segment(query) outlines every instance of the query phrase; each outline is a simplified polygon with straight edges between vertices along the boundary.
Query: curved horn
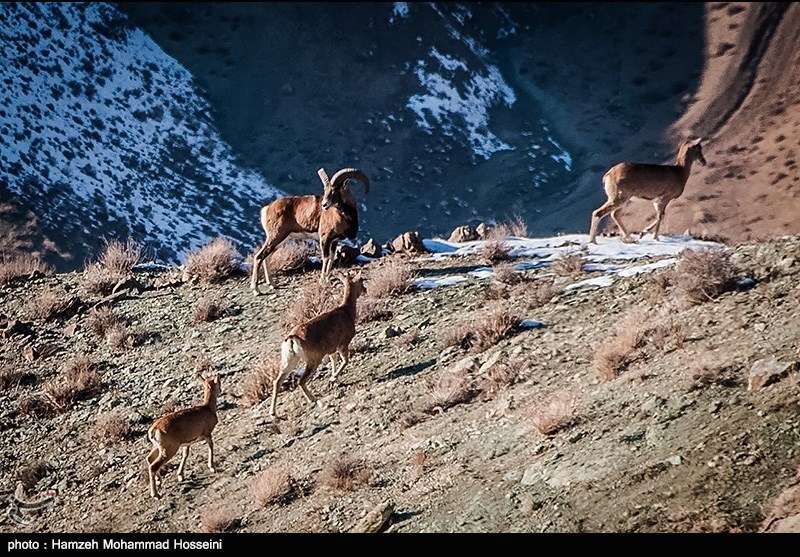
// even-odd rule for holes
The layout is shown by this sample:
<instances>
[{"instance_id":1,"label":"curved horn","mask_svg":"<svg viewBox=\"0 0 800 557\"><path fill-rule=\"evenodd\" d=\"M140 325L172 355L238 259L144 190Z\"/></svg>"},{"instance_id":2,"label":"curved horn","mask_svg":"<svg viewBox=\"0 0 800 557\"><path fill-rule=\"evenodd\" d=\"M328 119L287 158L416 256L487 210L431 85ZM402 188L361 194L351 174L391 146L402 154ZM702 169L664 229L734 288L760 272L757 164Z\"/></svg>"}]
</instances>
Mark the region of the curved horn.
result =
<instances>
[{"instance_id":1,"label":"curved horn","mask_svg":"<svg viewBox=\"0 0 800 557\"><path fill-rule=\"evenodd\" d=\"M317 172L323 184L324 189L325 188L330 187L331 183L331 182L324 168L320 168Z\"/></svg>"},{"instance_id":2,"label":"curved horn","mask_svg":"<svg viewBox=\"0 0 800 557\"><path fill-rule=\"evenodd\" d=\"M336 172L333 176L330 181L335 186L345 184L345 180L355 178L361 181L365 187L365 193L368 193L370 184L366 175L360 170L353 168L344 168Z\"/></svg>"}]
</instances>

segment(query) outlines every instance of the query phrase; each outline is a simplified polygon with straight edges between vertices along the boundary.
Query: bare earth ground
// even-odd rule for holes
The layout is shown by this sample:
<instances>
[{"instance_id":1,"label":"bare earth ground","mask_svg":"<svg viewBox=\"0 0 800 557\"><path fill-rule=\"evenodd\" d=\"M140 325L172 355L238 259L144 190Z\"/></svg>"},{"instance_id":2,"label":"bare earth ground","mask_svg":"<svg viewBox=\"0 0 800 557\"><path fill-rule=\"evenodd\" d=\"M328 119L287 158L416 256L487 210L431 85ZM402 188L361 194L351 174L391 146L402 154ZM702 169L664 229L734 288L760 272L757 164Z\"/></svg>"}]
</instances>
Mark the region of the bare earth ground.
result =
<instances>
[{"instance_id":1,"label":"bare earth ground","mask_svg":"<svg viewBox=\"0 0 800 557\"><path fill-rule=\"evenodd\" d=\"M27 527L0 516L1 532L203 532L213 516L228 516L234 532L350 532L374 507L388 502L394 509L385 528L395 532L756 532L764 529L797 531L798 506L788 490L798 486L798 368L760 390L748 390L748 374L755 360L771 356L788 365L800 361L800 238L790 238L736 246L737 278L755 280L753 287L736 289L698 305L686 304L677 290L660 280L665 270L618 280L611 287L562 292L539 308L533 298L538 284L555 279L557 288L594 274L557 277L550 269L529 270L512 298L488 301L486 280L394 295L384 300L392 316L359 326L352 361L336 385L329 382L329 368L324 366L308 386L321 397L322 408L309 405L298 390L284 390L278 400L279 420L268 417L268 402L249 406L242 393L261 355L278 353L282 315L302 287L316 282L317 271L277 277L283 287L262 297L252 296L242 275L212 286L182 282L171 273L137 272L134 276L145 288L109 302L140 336L135 346L115 348L90 332L88 310L67 318L29 319L30 301L51 292L63 300L74 295L90 306L101 298L86 293L81 272L18 281L1 289L3 316L25 322L31 334L4 334L0 349L5 367L29 373L20 385L0 389L0 467L8 472L0 480L0 491L10 493L38 468L28 498L53 484L60 490L56 505L33 516ZM177 457L167 466L161 500L149 497L143 458L150 449L143 433L170 401L181 408L200 401L192 366L205 355L224 379L215 438L218 473L205 468L205 446L193 446L183 484L176 480ZM58 416L36 417L21 402L42 392L44 385L83 353L101 368L101 389ZM451 326L470 328L474 316L494 312L498 306L545 324L542 328L515 330L481 352L443 346L442 333ZM614 325L638 308L627 328L646 330L643 340L617 378L601 381L592 363L596 350L609 341ZM416 276L439 276L483 266L487 261L473 257L410 262ZM130 435L118 444L92 434L99 419L113 410L131 420ZM227 300L229 314L211 323L196 323L191 315L199 297ZM458 376L472 394L419 415ZM259 503L254 481L263 474L285 488L271 503ZM560 402L562 426L545 435L536 426L544 408ZM329 469L332 463L351 463L348 482L334 483ZM406 336L385 338L387 326L418 336L415 344ZM367 281L387 260L362 265ZM37 350L32 362L23 356L26 344ZM784 502L772 508L780 493Z\"/></svg>"}]
</instances>

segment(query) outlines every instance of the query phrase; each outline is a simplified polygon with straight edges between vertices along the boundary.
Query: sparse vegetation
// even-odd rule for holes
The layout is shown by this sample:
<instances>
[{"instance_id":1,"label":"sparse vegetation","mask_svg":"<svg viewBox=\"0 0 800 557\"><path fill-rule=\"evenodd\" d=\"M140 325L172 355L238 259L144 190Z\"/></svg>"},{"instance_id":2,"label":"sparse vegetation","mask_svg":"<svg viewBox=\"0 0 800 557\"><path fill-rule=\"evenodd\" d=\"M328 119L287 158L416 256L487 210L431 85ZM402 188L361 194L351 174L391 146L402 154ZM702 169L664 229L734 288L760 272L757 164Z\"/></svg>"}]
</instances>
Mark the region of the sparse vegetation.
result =
<instances>
[{"instance_id":1,"label":"sparse vegetation","mask_svg":"<svg viewBox=\"0 0 800 557\"><path fill-rule=\"evenodd\" d=\"M509 260L511 255L509 255L511 248L509 244L504 240L486 240L483 245L480 252L483 258L487 260L491 263Z\"/></svg>"},{"instance_id":2,"label":"sparse vegetation","mask_svg":"<svg viewBox=\"0 0 800 557\"><path fill-rule=\"evenodd\" d=\"M193 308L193 317L195 322L211 322L225 316L228 310L229 305L226 301L204 296L198 299Z\"/></svg>"},{"instance_id":3,"label":"sparse vegetation","mask_svg":"<svg viewBox=\"0 0 800 557\"><path fill-rule=\"evenodd\" d=\"M583 272L583 256L578 252L571 252L554 259L549 268L558 275L561 276L572 276L580 274Z\"/></svg>"},{"instance_id":4,"label":"sparse vegetation","mask_svg":"<svg viewBox=\"0 0 800 557\"><path fill-rule=\"evenodd\" d=\"M112 292L116 285L126 280L130 275L134 266L142 262L144 255L144 249L134 241L130 239L123 243L117 240L106 241L104 248L96 261L86 266L83 272L82 283L84 289L91 294L106 295Z\"/></svg>"},{"instance_id":5,"label":"sparse vegetation","mask_svg":"<svg viewBox=\"0 0 800 557\"><path fill-rule=\"evenodd\" d=\"M393 314L386 300L370 300L359 298L357 311L358 315L358 323L359 325L376 321L384 321L392 318Z\"/></svg>"},{"instance_id":6,"label":"sparse vegetation","mask_svg":"<svg viewBox=\"0 0 800 557\"><path fill-rule=\"evenodd\" d=\"M528 237L528 230L525 222L521 215L516 215L508 220L497 224L490 229L486 235L486 240L499 240L503 241L509 237L517 237L521 238Z\"/></svg>"},{"instance_id":7,"label":"sparse vegetation","mask_svg":"<svg viewBox=\"0 0 800 557\"><path fill-rule=\"evenodd\" d=\"M491 400L500 393L516 383L516 382L525 363L518 358L505 358L491 367L481 381L480 386L481 398L484 400Z\"/></svg>"},{"instance_id":8,"label":"sparse vegetation","mask_svg":"<svg viewBox=\"0 0 800 557\"><path fill-rule=\"evenodd\" d=\"M310 258L316 255L318 250L314 244L306 240L287 239L279 245L267 259L267 264L270 270L273 271L286 273L303 269L308 263Z\"/></svg>"},{"instance_id":9,"label":"sparse vegetation","mask_svg":"<svg viewBox=\"0 0 800 557\"><path fill-rule=\"evenodd\" d=\"M51 275L54 271L54 267L44 263L39 257L29 254L0 254L0 285L6 285L15 279L29 277L37 273L41 273L45 275Z\"/></svg>"},{"instance_id":10,"label":"sparse vegetation","mask_svg":"<svg viewBox=\"0 0 800 557\"><path fill-rule=\"evenodd\" d=\"M519 325L520 319L514 312L501 306L497 306L470 318L466 323L459 323L449 326L440 333L440 342L445 346L457 346L463 349L468 349L474 352L481 352L494 345L509 334L513 329Z\"/></svg>"},{"instance_id":11,"label":"sparse vegetation","mask_svg":"<svg viewBox=\"0 0 800 557\"><path fill-rule=\"evenodd\" d=\"M565 392L561 392L552 395L545 400L535 402L530 407L527 412L529 419L538 432L546 436L551 436L570 425L576 417L576 398L573 394Z\"/></svg>"},{"instance_id":12,"label":"sparse vegetation","mask_svg":"<svg viewBox=\"0 0 800 557\"><path fill-rule=\"evenodd\" d=\"M33 491L37 484L50 473L49 466L43 461L38 460L22 465L17 471L16 478L22 485L25 491L28 492Z\"/></svg>"},{"instance_id":13,"label":"sparse vegetation","mask_svg":"<svg viewBox=\"0 0 800 557\"><path fill-rule=\"evenodd\" d=\"M118 314L109 306L100 306L90 310L87 322L87 326L92 333L99 338L104 339L111 348L116 349L130 349L139 344L142 340L143 336L138 330L134 330L129 327L126 320Z\"/></svg>"},{"instance_id":14,"label":"sparse vegetation","mask_svg":"<svg viewBox=\"0 0 800 557\"><path fill-rule=\"evenodd\" d=\"M716 298L721 294L734 288L736 281L736 270L730 258L730 252L726 250L710 249L684 250L677 266L673 271L670 281L674 286L690 303L699 304Z\"/></svg>"},{"instance_id":15,"label":"sparse vegetation","mask_svg":"<svg viewBox=\"0 0 800 557\"><path fill-rule=\"evenodd\" d=\"M366 296L372 299L379 299L388 298L408 292L411 289L412 281L414 274L410 263L405 258L388 256L380 260L376 269L370 271L369 278L366 284L367 291Z\"/></svg>"},{"instance_id":16,"label":"sparse vegetation","mask_svg":"<svg viewBox=\"0 0 800 557\"><path fill-rule=\"evenodd\" d=\"M103 445L107 446L121 443L127 439L131 433L131 426L130 421L124 413L116 409L102 414L97 418L93 432L95 440Z\"/></svg>"},{"instance_id":17,"label":"sparse vegetation","mask_svg":"<svg viewBox=\"0 0 800 557\"><path fill-rule=\"evenodd\" d=\"M476 396L477 392L471 381L464 372L458 372L454 373L446 373L435 380L427 383L429 403L423 408L426 413L442 412L458 404L469 402Z\"/></svg>"},{"instance_id":18,"label":"sparse vegetation","mask_svg":"<svg viewBox=\"0 0 800 557\"><path fill-rule=\"evenodd\" d=\"M236 249L232 241L224 237L218 237L207 244L195 250L190 251L186 256L183 268L185 277L190 280L197 280L201 282L210 284L223 282L230 277L241 271L240 262L242 258Z\"/></svg>"},{"instance_id":19,"label":"sparse vegetation","mask_svg":"<svg viewBox=\"0 0 800 557\"><path fill-rule=\"evenodd\" d=\"M202 510L200 515L202 527L205 532L212 533L230 532L236 529L240 523L240 519L236 510L233 505L229 505L222 503L211 503Z\"/></svg>"},{"instance_id":20,"label":"sparse vegetation","mask_svg":"<svg viewBox=\"0 0 800 557\"><path fill-rule=\"evenodd\" d=\"M273 385L281 370L280 365L280 356L277 354L262 354L253 366L244 386L243 393L245 403L251 406L259 403L271 397Z\"/></svg>"},{"instance_id":21,"label":"sparse vegetation","mask_svg":"<svg viewBox=\"0 0 800 557\"><path fill-rule=\"evenodd\" d=\"M2 365L0 368L0 394L8 390L19 386L25 374L22 370L16 367L12 367L7 365Z\"/></svg>"},{"instance_id":22,"label":"sparse vegetation","mask_svg":"<svg viewBox=\"0 0 800 557\"><path fill-rule=\"evenodd\" d=\"M253 481L251 487L253 496L260 506L265 507L275 504L285 504L291 501L295 493L295 481L290 475L285 466L281 464L276 464L260 473Z\"/></svg>"},{"instance_id":23,"label":"sparse vegetation","mask_svg":"<svg viewBox=\"0 0 800 557\"><path fill-rule=\"evenodd\" d=\"M320 473L320 480L321 484L339 491L354 491L369 481L371 476L371 472L363 461L348 454L342 454L337 457L329 459L323 468Z\"/></svg>"},{"instance_id":24,"label":"sparse vegetation","mask_svg":"<svg viewBox=\"0 0 800 557\"><path fill-rule=\"evenodd\" d=\"M420 342L420 338L419 334L415 331L408 331L396 337L395 336L394 344L401 348L408 349L411 348Z\"/></svg>"},{"instance_id":25,"label":"sparse vegetation","mask_svg":"<svg viewBox=\"0 0 800 557\"><path fill-rule=\"evenodd\" d=\"M56 377L49 380L43 386L44 400L51 411L56 414L65 412L70 409L75 402L98 392L101 386L101 378L96 365L88 355L81 355L72 360L67 366L64 372Z\"/></svg>"},{"instance_id":26,"label":"sparse vegetation","mask_svg":"<svg viewBox=\"0 0 800 557\"><path fill-rule=\"evenodd\" d=\"M56 293L52 291L46 291L40 295L29 300L24 306L23 312L28 318L33 319L50 320L61 308L62 302Z\"/></svg>"}]
</instances>

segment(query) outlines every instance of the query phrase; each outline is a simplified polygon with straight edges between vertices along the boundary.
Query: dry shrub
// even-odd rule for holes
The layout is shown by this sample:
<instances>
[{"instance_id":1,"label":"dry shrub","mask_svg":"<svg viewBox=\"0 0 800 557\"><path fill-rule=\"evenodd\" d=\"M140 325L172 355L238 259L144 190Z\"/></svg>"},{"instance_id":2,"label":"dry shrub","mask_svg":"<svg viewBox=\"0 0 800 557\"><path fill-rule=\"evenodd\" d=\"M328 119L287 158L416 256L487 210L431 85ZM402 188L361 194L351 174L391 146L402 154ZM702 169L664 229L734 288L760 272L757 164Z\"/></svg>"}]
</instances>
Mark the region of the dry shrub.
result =
<instances>
[{"instance_id":1,"label":"dry shrub","mask_svg":"<svg viewBox=\"0 0 800 557\"><path fill-rule=\"evenodd\" d=\"M510 245L503 240L486 240L483 245L480 252L481 256L490 262L504 261L510 259L509 253L511 249Z\"/></svg>"},{"instance_id":2,"label":"dry shrub","mask_svg":"<svg viewBox=\"0 0 800 557\"><path fill-rule=\"evenodd\" d=\"M286 467L280 464L276 464L260 473L253 481L251 485L252 494L260 506L265 507L274 504L285 504L291 501L295 494L295 481L290 475Z\"/></svg>"},{"instance_id":3,"label":"dry shrub","mask_svg":"<svg viewBox=\"0 0 800 557\"><path fill-rule=\"evenodd\" d=\"M29 277L37 273L49 275L55 271L53 267L43 262L40 257L29 254L0 254L0 285L5 285L18 278Z\"/></svg>"},{"instance_id":4,"label":"dry shrub","mask_svg":"<svg viewBox=\"0 0 800 557\"><path fill-rule=\"evenodd\" d=\"M129 238L125 243L116 240L106 241L104 249L96 263L103 268L125 275L129 274L135 265L139 264L144 260L145 256L144 250L141 245Z\"/></svg>"},{"instance_id":5,"label":"dry shrub","mask_svg":"<svg viewBox=\"0 0 800 557\"><path fill-rule=\"evenodd\" d=\"M101 444L107 446L120 443L128 439L131 434L131 423L127 416L118 410L113 410L100 415L97 419L93 433L94 439Z\"/></svg>"},{"instance_id":6,"label":"dry shrub","mask_svg":"<svg viewBox=\"0 0 800 557\"><path fill-rule=\"evenodd\" d=\"M326 283L322 284L314 281L301 286L294 302L281 317L280 324L281 330L286 334L295 326L305 322L323 313L336 307L341 301L341 296L337 291L337 287L333 284Z\"/></svg>"},{"instance_id":7,"label":"dry shrub","mask_svg":"<svg viewBox=\"0 0 800 557\"><path fill-rule=\"evenodd\" d=\"M62 306L62 302L57 294L52 291L47 291L36 297L29 299L25 304L23 310L24 315L31 319L37 319L48 320L58 313Z\"/></svg>"},{"instance_id":8,"label":"dry shrub","mask_svg":"<svg viewBox=\"0 0 800 557\"><path fill-rule=\"evenodd\" d=\"M124 243L116 240L106 241L104 248L97 260L85 267L82 279L83 288L93 294L106 295L112 292L114 287L129 276L134 266L142 262L144 258L144 248L131 239L129 239Z\"/></svg>"},{"instance_id":9,"label":"dry shrub","mask_svg":"<svg viewBox=\"0 0 800 557\"><path fill-rule=\"evenodd\" d=\"M196 374L206 375L213 371L214 365L212 359L207 355L203 353L199 353L194 356L192 366L193 369Z\"/></svg>"},{"instance_id":10,"label":"dry shrub","mask_svg":"<svg viewBox=\"0 0 800 557\"><path fill-rule=\"evenodd\" d=\"M504 263L495 267L493 271L493 276L494 280L502 284L513 286L524 281L524 277L519 272L515 270L514 265L508 263Z\"/></svg>"},{"instance_id":11,"label":"dry shrub","mask_svg":"<svg viewBox=\"0 0 800 557\"><path fill-rule=\"evenodd\" d=\"M36 395L29 395L18 398L17 403L17 409L20 414L36 418L50 415L53 413L52 408L42 396Z\"/></svg>"},{"instance_id":12,"label":"dry shrub","mask_svg":"<svg viewBox=\"0 0 800 557\"><path fill-rule=\"evenodd\" d=\"M684 250L677 266L673 269L669 280L674 286L690 303L697 304L714 299L723 293L734 288L736 281L736 269L731 260L729 251L718 249L703 249L699 250Z\"/></svg>"},{"instance_id":13,"label":"dry shrub","mask_svg":"<svg viewBox=\"0 0 800 557\"><path fill-rule=\"evenodd\" d=\"M243 396L246 404L252 406L270 398L272 394L273 383L280 373L281 369L280 360L279 356L272 354L262 354L252 368L250 374L245 382L243 389Z\"/></svg>"},{"instance_id":14,"label":"dry shrub","mask_svg":"<svg viewBox=\"0 0 800 557\"><path fill-rule=\"evenodd\" d=\"M602 381L610 381L617 377L637 356L637 351L643 344L645 331L642 325L646 318L642 310L636 307L634 311L630 311L622 317L609 337L601 341L600 345L596 348L593 358L593 367L598 378Z\"/></svg>"},{"instance_id":15,"label":"dry shrub","mask_svg":"<svg viewBox=\"0 0 800 557\"><path fill-rule=\"evenodd\" d=\"M197 300L193 309L193 317L195 322L210 322L225 316L228 310L229 306L226 301L208 297L202 297Z\"/></svg>"},{"instance_id":16,"label":"dry shrub","mask_svg":"<svg viewBox=\"0 0 800 557\"><path fill-rule=\"evenodd\" d=\"M369 278L365 285L367 290L366 296L373 299L379 299L388 298L408 292L411 288L414 274L410 263L405 258L388 256L380 260L378 267L370 272Z\"/></svg>"},{"instance_id":17,"label":"dry shrub","mask_svg":"<svg viewBox=\"0 0 800 557\"><path fill-rule=\"evenodd\" d=\"M527 237L528 233L527 226L523 218L519 215L516 215L508 220L494 226L487 232L486 237L487 240L504 240L510 237Z\"/></svg>"},{"instance_id":18,"label":"dry shrub","mask_svg":"<svg viewBox=\"0 0 800 557\"><path fill-rule=\"evenodd\" d=\"M400 423L403 428L408 428L412 427L429 419L430 415L424 412L413 410L404 414L400 419Z\"/></svg>"},{"instance_id":19,"label":"dry shrub","mask_svg":"<svg viewBox=\"0 0 800 557\"><path fill-rule=\"evenodd\" d=\"M583 273L583 256L578 252L573 252L564 254L552 261L549 268L558 275L561 276L571 276Z\"/></svg>"},{"instance_id":20,"label":"dry shrub","mask_svg":"<svg viewBox=\"0 0 800 557\"><path fill-rule=\"evenodd\" d=\"M118 314L110 306L101 306L92 309L89 313L87 324L90 331L96 336L105 340L112 349L130 349L141 343L143 336L139 331L131 329L124 318Z\"/></svg>"},{"instance_id":21,"label":"dry shrub","mask_svg":"<svg viewBox=\"0 0 800 557\"><path fill-rule=\"evenodd\" d=\"M5 366L0 367L0 393L16 387L20 385L26 373L14 367L10 367L3 365Z\"/></svg>"},{"instance_id":22,"label":"dry shrub","mask_svg":"<svg viewBox=\"0 0 800 557\"><path fill-rule=\"evenodd\" d=\"M477 392L470 380L463 371L454 373L447 373L433 381L428 381L427 385L428 391L428 404L424 407L424 411L430 414L434 412L442 412L458 404L469 402L474 398Z\"/></svg>"},{"instance_id":23,"label":"dry shrub","mask_svg":"<svg viewBox=\"0 0 800 557\"><path fill-rule=\"evenodd\" d=\"M548 303L561 292L552 279L548 280L543 280L529 281L516 287L512 293L513 297L520 307L529 310L541 307Z\"/></svg>"},{"instance_id":24,"label":"dry shrub","mask_svg":"<svg viewBox=\"0 0 800 557\"><path fill-rule=\"evenodd\" d=\"M303 269L308 263L310 258L317 254L317 248L314 243L305 240L287 239L279 245L267 259L268 268L273 271L286 273Z\"/></svg>"},{"instance_id":25,"label":"dry shrub","mask_svg":"<svg viewBox=\"0 0 800 557\"><path fill-rule=\"evenodd\" d=\"M719 365L719 357L708 354L704 354L694 359L689 369L689 391L700 389L716 383L719 379L723 366Z\"/></svg>"},{"instance_id":26,"label":"dry shrub","mask_svg":"<svg viewBox=\"0 0 800 557\"><path fill-rule=\"evenodd\" d=\"M412 475L414 479L418 479L422 477L424 473L427 456L423 449L415 449L412 453L410 459L410 463L411 467Z\"/></svg>"},{"instance_id":27,"label":"dry shrub","mask_svg":"<svg viewBox=\"0 0 800 557\"><path fill-rule=\"evenodd\" d=\"M639 307L633 307L624 314L614 328L611 334L596 348L593 358L593 367L598 378L602 381L611 381L651 347L659 351L666 351L682 348L686 335L686 327L677 315L671 314L672 308L667 306L655 312Z\"/></svg>"},{"instance_id":28,"label":"dry shrub","mask_svg":"<svg viewBox=\"0 0 800 557\"><path fill-rule=\"evenodd\" d=\"M576 413L576 399L573 394L565 392L553 394L548 400L539 401L531 405L527 411L527 415L537 431L546 436L551 436L568 426L574 421Z\"/></svg>"},{"instance_id":29,"label":"dry shrub","mask_svg":"<svg viewBox=\"0 0 800 557\"><path fill-rule=\"evenodd\" d=\"M221 283L241 270L240 262L242 258L236 249L232 241L224 237L218 237L207 244L195 250L190 251L187 255L183 267L185 276L190 280L196 279L204 283Z\"/></svg>"},{"instance_id":30,"label":"dry shrub","mask_svg":"<svg viewBox=\"0 0 800 557\"><path fill-rule=\"evenodd\" d=\"M368 351L371 346L371 344L368 340L361 336L357 334L352 340L349 348L351 354L363 353Z\"/></svg>"},{"instance_id":31,"label":"dry shrub","mask_svg":"<svg viewBox=\"0 0 800 557\"><path fill-rule=\"evenodd\" d=\"M358 302L357 316L359 325L375 321L383 321L393 318L393 313L389 308L387 301L383 300L368 300L360 298Z\"/></svg>"},{"instance_id":32,"label":"dry shrub","mask_svg":"<svg viewBox=\"0 0 800 557\"><path fill-rule=\"evenodd\" d=\"M22 485L25 491L29 492L33 491L38 483L49 474L50 471L48 465L42 461L38 460L21 466L17 471L16 478Z\"/></svg>"},{"instance_id":33,"label":"dry shrub","mask_svg":"<svg viewBox=\"0 0 800 557\"><path fill-rule=\"evenodd\" d=\"M237 511L233 505L228 505L216 503L211 503L202 510L200 518L203 530L208 533L215 533L228 532L236 529L240 524L240 519Z\"/></svg>"},{"instance_id":34,"label":"dry shrub","mask_svg":"<svg viewBox=\"0 0 800 557\"><path fill-rule=\"evenodd\" d=\"M498 362L489 369L480 384L481 398L484 400L490 400L509 387L516 383L524 363L515 357L514 359L506 359Z\"/></svg>"},{"instance_id":35,"label":"dry shrub","mask_svg":"<svg viewBox=\"0 0 800 557\"><path fill-rule=\"evenodd\" d=\"M161 406L158 415L163 416L172 413L181 409L182 407L181 403L175 398L168 398Z\"/></svg>"},{"instance_id":36,"label":"dry shrub","mask_svg":"<svg viewBox=\"0 0 800 557\"><path fill-rule=\"evenodd\" d=\"M371 472L367 467L363 461L347 454L341 454L336 458L330 459L323 468L320 473L321 483L326 486L341 491L353 491L362 485L368 482L371 476Z\"/></svg>"},{"instance_id":37,"label":"dry shrub","mask_svg":"<svg viewBox=\"0 0 800 557\"><path fill-rule=\"evenodd\" d=\"M407 349L411 348L420 342L420 338L419 334L415 331L409 331L396 337L395 338L394 342L396 346Z\"/></svg>"},{"instance_id":38,"label":"dry shrub","mask_svg":"<svg viewBox=\"0 0 800 557\"><path fill-rule=\"evenodd\" d=\"M518 316L510 310L501 307L497 307L477 317L474 316L468 319L467 323L457 323L443 330L440 334L440 342L445 346L457 346L463 349L468 349L474 352L481 352L494 345L509 334L519 324L520 320Z\"/></svg>"},{"instance_id":39,"label":"dry shrub","mask_svg":"<svg viewBox=\"0 0 800 557\"><path fill-rule=\"evenodd\" d=\"M85 354L77 357L69 363L64 373L47 381L43 386L44 400L49 406L53 413L63 413L70 409L76 401L99 392L101 385L101 377L90 357Z\"/></svg>"}]
</instances>

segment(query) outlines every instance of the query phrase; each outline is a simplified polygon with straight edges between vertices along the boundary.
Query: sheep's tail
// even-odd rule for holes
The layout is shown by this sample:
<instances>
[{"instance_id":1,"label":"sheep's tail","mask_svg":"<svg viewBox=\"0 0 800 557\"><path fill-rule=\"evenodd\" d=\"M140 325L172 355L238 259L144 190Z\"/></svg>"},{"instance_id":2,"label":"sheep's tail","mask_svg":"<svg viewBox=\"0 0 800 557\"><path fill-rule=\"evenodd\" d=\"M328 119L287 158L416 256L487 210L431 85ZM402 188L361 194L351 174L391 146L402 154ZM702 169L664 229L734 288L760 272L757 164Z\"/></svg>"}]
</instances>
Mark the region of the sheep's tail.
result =
<instances>
[{"instance_id":1,"label":"sheep's tail","mask_svg":"<svg viewBox=\"0 0 800 557\"><path fill-rule=\"evenodd\" d=\"M305 355L301 344L298 337L294 335L289 335L283 342L281 348L281 369L285 369L290 366L295 367L299 361L305 359Z\"/></svg>"}]
</instances>

